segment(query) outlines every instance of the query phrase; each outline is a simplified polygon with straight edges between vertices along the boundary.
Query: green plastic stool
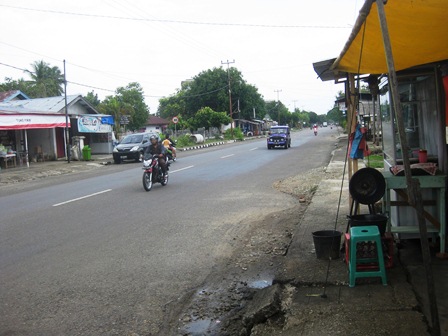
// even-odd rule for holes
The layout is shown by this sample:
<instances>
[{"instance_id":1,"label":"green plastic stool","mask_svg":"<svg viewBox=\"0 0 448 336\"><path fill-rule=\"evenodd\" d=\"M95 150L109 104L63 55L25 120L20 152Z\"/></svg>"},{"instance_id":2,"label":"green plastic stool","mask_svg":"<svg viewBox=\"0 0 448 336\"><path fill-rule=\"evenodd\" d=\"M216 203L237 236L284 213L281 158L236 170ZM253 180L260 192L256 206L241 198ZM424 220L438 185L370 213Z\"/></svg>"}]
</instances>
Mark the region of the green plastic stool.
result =
<instances>
[{"instance_id":1,"label":"green plastic stool","mask_svg":"<svg viewBox=\"0 0 448 336\"><path fill-rule=\"evenodd\" d=\"M381 277L383 285L387 285L387 281L382 246L381 237L377 226L371 225L373 226L358 226L350 228L349 271L349 286L354 288L357 278L374 277ZM357 264L364 262L371 262L373 259L357 259L357 244L364 242L371 242L371 241L376 243L377 257L374 261L378 263L378 270L357 270Z\"/></svg>"}]
</instances>

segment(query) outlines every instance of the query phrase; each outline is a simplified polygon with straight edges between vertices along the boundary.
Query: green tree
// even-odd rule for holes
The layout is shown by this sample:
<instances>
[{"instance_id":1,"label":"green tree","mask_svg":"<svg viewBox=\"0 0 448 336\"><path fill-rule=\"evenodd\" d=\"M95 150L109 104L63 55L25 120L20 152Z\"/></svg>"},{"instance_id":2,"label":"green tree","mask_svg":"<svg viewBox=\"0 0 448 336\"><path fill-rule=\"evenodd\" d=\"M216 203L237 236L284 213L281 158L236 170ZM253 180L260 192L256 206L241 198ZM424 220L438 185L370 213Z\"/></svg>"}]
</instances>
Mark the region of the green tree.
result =
<instances>
[{"instance_id":1,"label":"green tree","mask_svg":"<svg viewBox=\"0 0 448 336\"><path fill-rule=\"evenodd\" d=\"M228 83L227 72L221 68L213 68L202 72L196 76L184 87L185 93L184 97L185 101L185 114L190 118L194 116L202 107L209 107L215 111L224 111L228 112L229 110Z\"/></svg>"},{"instance_id":2,"label":"green tree","mask_svg":"<svg viewBox=\"0 0 448 336\"><path fill-rule=\"evenodd\" d=\"M189 122L190 128L193 130L204 127L204 128L208 129L211 127L215 127L219 128L223 124L229 124L231 121L231 117L227 116L226 112L216 112L212 110L212 109L208 107L204 107L197 112L194 117L190 118L188 122Z\"/></svg>"},{"instance_id":3,"label":"green tree","mask_svg":"<svg viewBox=\"0 0 448 336\"><path fill-rule=\"evenodd\" d=\"M304 111L300 112L298 112L299 118L299 120L303 127L310 126L310 116L308 112Z\"/></svg>"},{"instance_id":4,"label":"green tree","mask_svg":"<svg viewBox=\"0 0 448 336\"><path fill-rule=\"evenodd\" d=\"M90 91L92 92L88 92L88 94L83 98L87 101L94 107L98 107L99 106L101 102L98 97L98 95L93 92L95 91Z\"/></svg>"},{"instance_id":5,"label":"green tree","mask_svg":"<svg viewBox=\"0 0 448 336\"><path fill-rule=\"evenodd\" d=\"M24 93L31 98L33 97L33 89L30 83L26 81L22 78L18 80L13 80L12 78L6 77L5 82L0 84L0 91L2 92L6 91L19 90Z\"/></svg>"},{"instance_id":6,"label":"green tree","mask_svg":"<svg viewBox=\"0 0 448 336\"><path fill-rule=\"evenodd\" d=\"M117 133L117 138L120 138L120 134L122 133L120 122L123 116L130 117L133 107L126 103L120 102L118 98L113 96L107 96L97 107L98 111L104 114L111 115L114 117L115 129Z\"/></svg>"},{"instance_id":7,"label":"green tree","mask_svg":"<svg viewBox=\"0 0 448 336\"><path fill-rule=\"evenodd\" d=\"M157 113L161 118L171 119L176 116L183 115L187 115L185 112L186 109L184 96L186 92L181 90L174 95L167 97L161 98L159 101L159 105Z\"/></svg>"},{"instance_id":8,"label":"green tree","mask_svg":"<svg viewBox=\"0 0 448 336\"><path fill-rule=\"evenodd\" d=\"M318 115L314 112L309 112L308 111L309 115L310 124L315 124L319 123L319 119Z\"/></svg>"},{"instance_id":9,"label":"green tree","mask_svg":"<svg viewBox=\"0 0 448 336\"><path fill-rule=\"evenodd\" d=\"M345 118L341 110L336 106L334 108L327 113L327 120L335 122L340 124L341 125L342 125L345 119Z\"/></svg>"},{"instance_id":10,"label":"green tree","mask_svg":"<svg viewBox=\"0 0 448 336\"><path fill-rule=\"evenodd\" d=\"M291 113L284 104L280 101L269 101L267 102L266 103L266 109L271 117L272 119L277 121L279 125L282 125L291 124L293 121Z\"/></svg>"},{"instance_id":11,"label":"green tree","mask_svg":"<svg viewBox=\"0 0 448 336\"><path fill-rule=\"evenodd\" d=\"M29 74L31 78L30 82L32 89L32 94L33 98L40 98L45 97L60 96L64 91L63 87L64 81L64 77L59 68L55 66L52 67L47 63L42 60L41 61L37 61L32 64L32 70L24 70Z\"/></svg>"},{"instance_id":12,"label":"green tree","mask_svg":"<svg viewBox=\"0 0 448 336\"><path fill-rule=\"evenodd\" d=\"M119 101L121 108L125 110L127 115L130 115L130 121L128 126L131 130L135 131L145 126L148 120L149 116L149 109L144 100L144 94L142 89L139 83L134 82L129 84L125 87L121 87L116 90L116 99Z\"/></svg>"},{"instance_id":13,"label":"green tree","mask_svg":"<svg viewBox=\"0 0 448 336\"><path fill-rule=\"evenodd\" d=\"M222 68L215 68L200 73L191 80L183 82L180 90L175 94L169 97L160 99L159 104L158 112L161 117L170 118L181 113L188 119L192 118L202 107L209 107L215 111L225 111L229 116L230 112L228 82L228 76L227 71ZM256 118L262 119L266 113L265 102L255 86L246 83L241 74L236 68L230 68L229 73L231 85L232 111L232 117L250 119L254 117L254 110L255 108Z\"/></svg>"},{"instance_id":14,"label":"green tree","mask_svg":"<svg viewBox=\"0 0 448 336\"><path fill-rule=\"evenodd\" d=\"M240 87L237 87L237 91L232 89L232 92L236 92L232 96L232 103L234 99L237 105L235 109L238 113L237 115L239 119L263 119L266 113L266 106L265 102L263 98L260 94L255 86L246 83L242 83Z\"/></svg>"}]
</instances>

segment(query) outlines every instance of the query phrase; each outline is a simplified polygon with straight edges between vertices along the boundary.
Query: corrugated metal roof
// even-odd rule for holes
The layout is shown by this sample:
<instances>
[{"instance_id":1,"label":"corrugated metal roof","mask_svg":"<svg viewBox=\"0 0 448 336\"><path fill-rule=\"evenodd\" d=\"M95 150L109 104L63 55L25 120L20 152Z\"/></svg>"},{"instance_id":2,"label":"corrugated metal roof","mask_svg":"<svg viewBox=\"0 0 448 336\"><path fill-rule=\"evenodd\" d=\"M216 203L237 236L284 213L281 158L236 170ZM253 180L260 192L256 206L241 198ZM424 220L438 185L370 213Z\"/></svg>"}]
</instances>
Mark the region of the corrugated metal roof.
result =
<instances>
[{"instance_id":1,"label":"corrugated metal roof","mask_svg":"<svg viewBox=\"0 0 448 336\"><path fill-rule=\"evenodd\" d=\"M19 90L12 90L8 91L0 92L0 102L8 102L14 100L22 100L29 99L29 97L25 94Z\"/></svg>"},{"instance_id":2,"label":"corrugated metal roof","mask_svg":"<svg viewBox=\"0 0 448 336\"><path fill-rule=\"evenodd\" d=\"M20 107L27 110L32 111L39 111L40 113L59 114L65 113L65 96L58 96L56 97L51 97L39 98L26 100L22 100L8 101L6 106L16 107ZM68 95L67 98L67 104L70 114L75 114L70 112L70 106L79 103L85 107L89 113L97 114L98 113L88 102L83 99L81 95Z\"/></svg>"},{"instance_id":3,"label":"corrugated metal roof","mask_svg":"<svg viewBox=\"0 0 448 336\"><path fill-rule=\"evenodd\" d=\"M50 113L47 111L40 111L35 109L31 109L25 108L22 106L12 106L8 103L0 103L0 114L45 114L49 115L49 114L53 115L59 113Z\"/></svg>"}]
</instances>

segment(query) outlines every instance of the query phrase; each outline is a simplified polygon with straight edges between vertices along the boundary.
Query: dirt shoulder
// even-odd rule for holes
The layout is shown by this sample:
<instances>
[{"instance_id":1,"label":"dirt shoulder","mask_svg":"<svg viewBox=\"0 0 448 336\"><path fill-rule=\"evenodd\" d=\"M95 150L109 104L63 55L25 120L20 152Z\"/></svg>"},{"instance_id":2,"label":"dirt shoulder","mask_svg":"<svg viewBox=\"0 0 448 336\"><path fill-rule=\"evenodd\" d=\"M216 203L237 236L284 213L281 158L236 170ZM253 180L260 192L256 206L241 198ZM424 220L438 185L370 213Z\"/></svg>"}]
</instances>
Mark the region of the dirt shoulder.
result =
<instances>
[{"instance_id":1,"label":"dirt shoulder","mask_svg":"<svg viewBox=\"0 0 448 336\"><path fill-rule=\"evenodd\" d=\"M319 183L325 175L325 168L318 168L301 175L276 182L273 186L278 190L288 194L297 199L296 206L286 210L272 213L260 219L245 224L250 228L245 236L233 239L232 256L216 267L206 281L202 288L197 288L188 293L180 300L167 307L167 311L171 311L170 321L165 321L165 327L160 334L181 335L201 335L205 334L226 335L248 335L253 321L244 321L243 316L245 306L261 288L265 288L272 285L275 276L283 266L284 257L287 253L295 230L301 219Z\"/></svg>"}]
</instances>

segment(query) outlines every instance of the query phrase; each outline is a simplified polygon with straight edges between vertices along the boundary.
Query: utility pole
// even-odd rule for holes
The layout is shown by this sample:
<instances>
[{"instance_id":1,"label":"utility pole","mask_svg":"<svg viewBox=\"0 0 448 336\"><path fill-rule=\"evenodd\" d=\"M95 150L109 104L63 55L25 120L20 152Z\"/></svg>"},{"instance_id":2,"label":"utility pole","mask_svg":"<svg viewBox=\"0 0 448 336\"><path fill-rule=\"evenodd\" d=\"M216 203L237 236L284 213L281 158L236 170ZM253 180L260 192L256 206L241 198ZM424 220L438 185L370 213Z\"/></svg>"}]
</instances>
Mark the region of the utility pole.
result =
<instances>
[{"instance_id":1,"label":"utility pole","mask_svg":"<svg viewBox=\"0 0 448 336\"><path fill-rule=\"evenodd\" d=\"M69 119L67 101L67 87L66 74L65 63L65 59L63 60L64 74L64 93L65 107L66 125L65 130L66 150L67 162L70 163L71 157L70 141L69 136Z\"/></svg>"},{"instance_id":2,"label":"utility pole","mask_svg":"<svg viewBox=\"0 0 448 336\"><path fill-rule=\"evenodd\" d=\"M294 109L293 112L295 112L296 108L296 102L299 100L293 100L294 105Z\"/></svg>"},{"instance_id":3,"label":"utility pole","mask_svg":"<svg viewBox=\"0 0 448 336\"><path fill-rule=\"evenodd\" d=\"M279 101L279 93L283 91L281 89L279 90L275 90L273 91L277 93L277 101L278 117L278 123L280 126L280 116Z\"/></svg>"},{"instance_id":4,"label":"utility pole","mask_svg":"<svg viewBox=\"0 0 448 336\"><path fill-rule=\"evenodd\" d=\"M230 78L229 65L236 62L234 60L231 62L227 60L226 62L221 61L221 64L227 64L228 83L229 101L229 113L231 120L231 128L232 140L234 136L233 133L233 113L232 109L231 90L231 83Z\"/></svg>"}]
</instances>

